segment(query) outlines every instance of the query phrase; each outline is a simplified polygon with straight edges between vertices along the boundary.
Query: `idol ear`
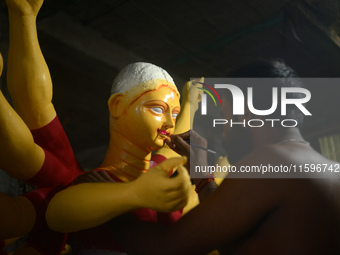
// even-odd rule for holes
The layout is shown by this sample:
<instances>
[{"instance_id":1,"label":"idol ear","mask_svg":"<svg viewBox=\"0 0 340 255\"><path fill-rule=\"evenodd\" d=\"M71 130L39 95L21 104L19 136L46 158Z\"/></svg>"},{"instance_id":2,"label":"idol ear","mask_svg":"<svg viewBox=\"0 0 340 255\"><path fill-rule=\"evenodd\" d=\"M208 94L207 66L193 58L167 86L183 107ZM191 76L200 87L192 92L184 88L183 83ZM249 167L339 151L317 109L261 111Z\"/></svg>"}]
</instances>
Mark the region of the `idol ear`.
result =
<instances>
[{"instance_id":1,"label":"idol ear","mask_svg":"<svg viewBox=\"0 0 340 255\"><path fill-rule=\"evenodd\" d=\"M108 105L110 113L110 115L114 118L120 117L124 111L125 110L125 106L126 100L125 95L121 93L115 93L117 94L112 94L108 101Z\"/></svg>"}]
</instances>

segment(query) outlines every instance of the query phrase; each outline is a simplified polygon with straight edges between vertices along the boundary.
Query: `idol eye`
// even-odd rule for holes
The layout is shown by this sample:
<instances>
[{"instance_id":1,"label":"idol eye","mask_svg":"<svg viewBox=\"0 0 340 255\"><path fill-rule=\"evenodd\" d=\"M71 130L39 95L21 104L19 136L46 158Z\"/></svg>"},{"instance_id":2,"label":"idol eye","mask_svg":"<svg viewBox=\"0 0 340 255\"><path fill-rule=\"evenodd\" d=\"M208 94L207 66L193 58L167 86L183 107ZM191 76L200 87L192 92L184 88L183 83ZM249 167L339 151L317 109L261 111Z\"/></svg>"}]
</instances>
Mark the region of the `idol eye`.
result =
<instances>
[{"instance_id":1,"label":"idol eye","mask_svg":"<svg viewBox=\"0 0 340 255\"><path fill-rule=\"evenodd\" d=\"M156 113L158 114L162 114L163 112L163 108L161 107L151 107L151 110Z\"/></svg>"},{"instance_id":2,"label":"idol eye","mask_svg":"<svg viewBox=\"0 0 340 255\"><path fill-rule=\"evenodd\" d=\"M178 113L176 112L174 113L172 113L172 118L176 119L178 115Z\"/></svg>"}]
</instances>

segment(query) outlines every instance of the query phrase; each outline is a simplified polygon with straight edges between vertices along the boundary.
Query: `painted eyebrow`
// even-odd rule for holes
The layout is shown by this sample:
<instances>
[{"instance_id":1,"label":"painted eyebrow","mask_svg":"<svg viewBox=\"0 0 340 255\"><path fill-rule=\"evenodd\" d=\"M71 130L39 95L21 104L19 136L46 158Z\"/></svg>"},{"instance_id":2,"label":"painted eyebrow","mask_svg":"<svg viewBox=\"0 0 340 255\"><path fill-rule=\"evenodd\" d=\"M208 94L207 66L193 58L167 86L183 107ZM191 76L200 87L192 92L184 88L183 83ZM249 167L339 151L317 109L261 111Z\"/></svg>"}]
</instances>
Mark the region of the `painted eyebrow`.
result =
<instances>
[{"instance_id":1,"label":"painted eyebrow","mask_svg":"<svg viewBox=\"0 0 340 255\"><path fill-rule=\"evenodd\" d=\"M150 107L152 107L154 103L155 106L153 107L157 107L157 105L164 107L166 109L170 108L169 107L169 105L163 101L161 100L151 100L147 102L146 101L146 105Z\"/></svg>"}]
</instances>

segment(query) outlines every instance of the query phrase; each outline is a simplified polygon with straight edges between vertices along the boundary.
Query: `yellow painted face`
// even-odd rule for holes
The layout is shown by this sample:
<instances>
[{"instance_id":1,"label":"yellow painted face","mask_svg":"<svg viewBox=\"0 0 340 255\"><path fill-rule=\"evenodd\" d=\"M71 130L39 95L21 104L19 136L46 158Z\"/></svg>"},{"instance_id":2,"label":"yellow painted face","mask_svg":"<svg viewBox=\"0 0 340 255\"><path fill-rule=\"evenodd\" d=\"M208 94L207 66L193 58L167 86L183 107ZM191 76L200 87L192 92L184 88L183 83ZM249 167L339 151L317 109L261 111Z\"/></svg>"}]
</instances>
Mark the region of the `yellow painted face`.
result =
<instances>
[{"instance_id":1,"label":"yellow painted face","mask_svg":"<svg viewBox=\"0 0 340 255\"><path fill-rule=\"evenodd\" d=\"M171 87L164 85L160 85L156 90L148 91L143 94L131 103L124 112L120 119L120 131L130 141L137 146L148 151L152 151L161 148L164 144L164 139L173 133L176 119L180 111L179 95Z\"/></svg>"}]
</instances>

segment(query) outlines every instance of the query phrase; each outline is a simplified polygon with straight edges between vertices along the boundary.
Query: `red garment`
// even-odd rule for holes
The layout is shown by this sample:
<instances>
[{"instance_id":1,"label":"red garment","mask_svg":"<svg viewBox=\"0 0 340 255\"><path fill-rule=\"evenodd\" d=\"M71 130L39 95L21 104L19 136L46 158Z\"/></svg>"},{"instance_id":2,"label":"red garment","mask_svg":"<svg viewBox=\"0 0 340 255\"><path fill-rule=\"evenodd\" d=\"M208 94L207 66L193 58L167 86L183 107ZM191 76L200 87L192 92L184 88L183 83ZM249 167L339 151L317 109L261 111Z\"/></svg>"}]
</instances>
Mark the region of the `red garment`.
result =
<instances>
[{"instance_id":1,"label":"red garment","mask_svg":"<svg viewBox=\"0 0 340 255\"><path fill-rule=\"evenodd\" d=\"M150 168L151 168L159 164L167 159L165 156L158 154L154 154L151 158L150 164Z\"/></svg>"},{"instance_id":2,"label":"red garment","mask_svg":"<svg viewBox=\"0 0 340 255\"><path fill-rule=\"evenodd\" d=\"M110 232L108 224L104 224L93 228L80 231L70 234L75 254L79 251L84 250L90 250L94 251L99 250L115 251L122 252L124 251L120 245L116 242L113 236ZM165 225L173 223L180 219L182 215L182 210L170 213L163 213L157 212L153 210L145 208L140 208L142 209L135 210L131 212L140 220L146 222L151 222L163 224ZM151 159L150 167L153 167L166 159L166 157L159 155L154 155ZM120 180L109 172L108 172L114 181L118 182ZM99 171L102 169L96 169L93 171Z\"/></svg>"},{"instance_id":3,"label":"red garment","mask_svg":"<svg viewBox=\"0 0 340 255\"><path fill-rule=\"evenodd\" d=\"M43 255L55 255L60 254L66 242L67 235L53 231L48 227L45 219L45 215L48 203L53 196L59 191L66 187L77 176L84 173L76 159L67 137L59 121L57 116L49 124L39 129L31 131L33 135L35 142L44 149L45 155L45 159L42 167L38 173L30 179L26 181L38 188L22 196L30 200L35 208L36 214L36 220L35 225L27 241L28 245L38 251Z\"/></svg>"},{"instance_id":4,"label":"red garment","mask_svg":"<svg viewBox=\"0 0 340 255\"><path fill-rule=\"evenodd\" d=\"M39 129L31 131L34 138L35 143L44 149L45 155L45 160L41 169L38 173L26 182L30 183L38 188L43 187L49 187L53 188L58 187L64 187L69 184L72 180L80 174L84 173L75 156L68 139L63 129L57 116L49 124Z\"/></svg>"}]
</instances>

